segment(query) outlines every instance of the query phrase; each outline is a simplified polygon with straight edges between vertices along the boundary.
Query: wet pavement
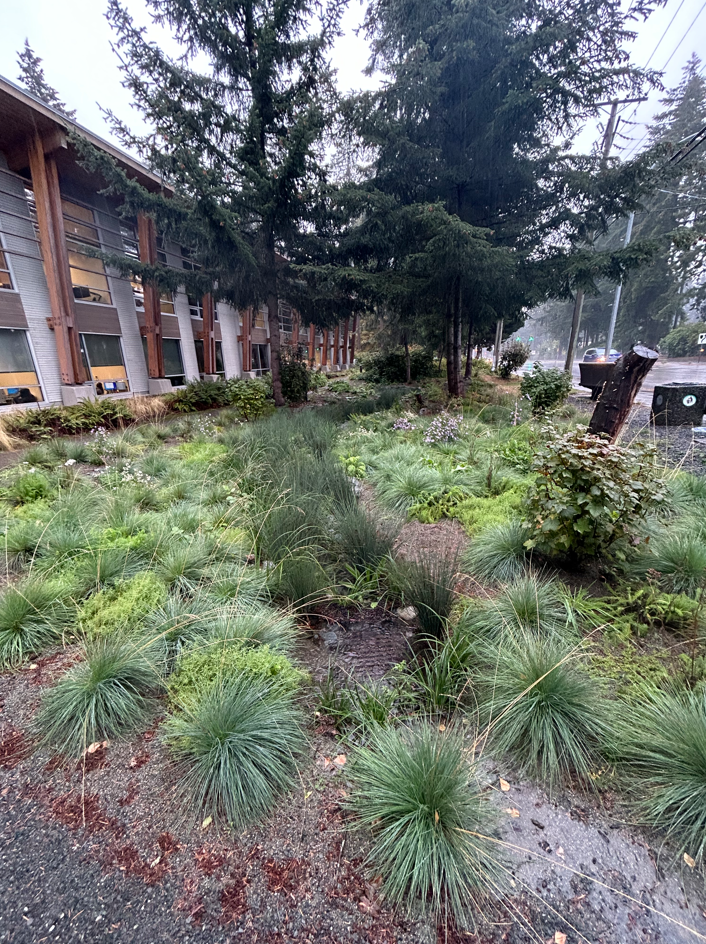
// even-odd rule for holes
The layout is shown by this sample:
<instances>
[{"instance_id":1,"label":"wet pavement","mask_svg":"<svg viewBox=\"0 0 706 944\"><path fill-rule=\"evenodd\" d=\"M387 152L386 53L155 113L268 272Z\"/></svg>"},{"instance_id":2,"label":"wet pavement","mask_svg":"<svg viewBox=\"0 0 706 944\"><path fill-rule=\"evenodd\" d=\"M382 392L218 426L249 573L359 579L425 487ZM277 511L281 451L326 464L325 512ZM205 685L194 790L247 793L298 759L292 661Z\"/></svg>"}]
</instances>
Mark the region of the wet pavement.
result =
<instances>
[{"instance_id":1,"label":"wet pavement","mask_svg":"<svg viewBox=\"0 0 706 944\"><path fill-rule=\"evenodd\" d=\"M702 383L706 384L706 355L701 358L686 358L670 359L660 355L659 359L647 376L635 401L646 406L651 406L653 392L655 386L675 382ZM560 361L542 359L541 363L546 367L559 367L563 369L564 359ZM579 386L579 369L578 362L574 362L572 375L578 390L585 390Z\"/></svg>"}]
</instances>

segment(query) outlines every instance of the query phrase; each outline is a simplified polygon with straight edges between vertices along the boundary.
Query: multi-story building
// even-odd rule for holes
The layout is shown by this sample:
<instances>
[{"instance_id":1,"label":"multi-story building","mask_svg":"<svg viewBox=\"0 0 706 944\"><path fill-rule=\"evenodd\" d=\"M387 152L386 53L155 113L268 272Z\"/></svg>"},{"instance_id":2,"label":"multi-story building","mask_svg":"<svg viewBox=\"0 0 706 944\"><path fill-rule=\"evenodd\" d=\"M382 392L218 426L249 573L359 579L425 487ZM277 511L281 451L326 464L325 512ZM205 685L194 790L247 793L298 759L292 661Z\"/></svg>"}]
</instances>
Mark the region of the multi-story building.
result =
<instances>
[{"instance_id":1,"label":"multi-story building","mask_svg":"<svg viewBox=\"0 0 706 944\"><path fill-rule=\"evenodd\" d=\"M114 158L127 174L152 192L169 192L163 181L131 157L0 76L0 410L17 405L71 404L93 397L128 397L136 394L161 393L203 376L222 377L255 376L269 370L269 333L266 307L238 312L208 295L198 299L182 291L161 295L152 287L123 276L90 252L97 249L189 271L195 265L187 249L160 237L148 215L129 221L120 214L120 200L101 193L106 183L81 165L67 132L74 131ZM311 363L326 369L348 365L354 360L356 325L346 321L330 331L317 331L313 325L302 325L296 311L283 302L278 315L282 342L305 345Z\"/></svg>"}]
</instances>

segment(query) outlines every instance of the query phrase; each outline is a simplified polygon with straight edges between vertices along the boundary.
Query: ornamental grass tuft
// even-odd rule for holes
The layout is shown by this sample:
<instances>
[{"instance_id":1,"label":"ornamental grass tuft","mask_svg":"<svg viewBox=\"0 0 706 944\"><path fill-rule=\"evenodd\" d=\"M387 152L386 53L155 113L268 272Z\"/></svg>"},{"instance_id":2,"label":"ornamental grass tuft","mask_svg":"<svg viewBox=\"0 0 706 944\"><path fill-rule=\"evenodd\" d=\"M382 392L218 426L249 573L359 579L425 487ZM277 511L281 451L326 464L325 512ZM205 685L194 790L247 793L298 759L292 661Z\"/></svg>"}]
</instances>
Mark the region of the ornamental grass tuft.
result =
<instances>
[{"instance_id":1,"label":"ornamental grass tuft","mask_svg":"<svg viewBox=\"0 0 706 944\"><path fill-rule=\"evenodd\" d=\"M529 556L525 544L529 537L529 531L526 525L518 520L512 520L507 522L488 527L472 539L463 561L471 574L481 581L496 581L501 584L513 580L524 574L527 569Z\"/></svg>"},{"instance_id":2,"label":"ornamental grass tuft","mask_svg":"<svg viewBox=\"0 0 706 944\"><path fill-rule=\"evenodd\" d=\"M509 755L523 773L538 779L553 789L561 780L575 780L585 787L591 785L592 777L602 765L602 751L610 735L609 724L604 712L600 686L577 664L575 650L558 638L542 639L530 633L522 633L515 636L505 635L497 646L484 653L487 664L486 682L481 685L482 715L488 727L489 741L496 753Z\"/></svg>"},{"instance_id":3,"label":"ornamental grass tuft","mask_svg":"<svg viewBox=\"0 0 706 944\"><path fill-rule=\"evenodd\" d=\"M373 874L382 876L385 895L395 905L404 905L408 911L419 905L437 918L451 913L460 925L468 925L473 911L500 891L502 868L491 836L492 820L474 768L469 761L462 737L453 731L440 732L436 726L425 724L418 727L380 728L373 733L368 746L355 754L351 770L352 787L350 805L362 824L373 832L368 862Z\"/></svg>"},{"instance_id":4,"label":"ornamental grass tuft","mask_svg":"<svg viewBox=\"0 0 706 944\"><path fill-rule=\"evenodd\" d=\"M666 692L648 691L622 718L618 738L619 755L633 785L633 794L639 797L637 807L647 823L664 831L673 845L676 856L689 855L703 869L706 861L706 700L703 691Z\"/></svg>"},{"instance_id":5,"label":"ornamental grass tuft","mask_svg":"<svg viewBox=\"0 0 706 944\"><path fill-rule=\"evenodd\" d=\"M186 804L196 811L228 824L238 830L269 813L280 795L291 789L296 777L296 760L302 749L305 737L300 714L295 706L292 693L275 682L256 678L249 674L238 674L207 690L195 705L190 705L166 719L164 736L176 762L180 793Z\"/></svg>"},{"instance_id":6,"label":"ornamental grass tuft","mask_svg":"<svg viewBox=\"0 0 706 944\"><path fill-rule=\"evenodd\" d=\"M69 627L72 610L66 604L64 598L68 587L57 581L46 581L30 578L9 587L0 598L0 666L4 668L17 666L28 657L36 654L60 640L63 632Z\"/></svg>"},{"instance_id":7,"label":"ornamental grass tuft","mask_svg":"<svg viewBox=\"0 0 706 944\"><path fill-rule=\"evenodd\" d=\"M121 736L135 730L146 718L162 685L158 664L150 646L116 639L103 639L85 646L83 661L72 667L44 696L37 725L41 741L67 754L79 755L92 743Z\"/></svg>"}]
</instances>

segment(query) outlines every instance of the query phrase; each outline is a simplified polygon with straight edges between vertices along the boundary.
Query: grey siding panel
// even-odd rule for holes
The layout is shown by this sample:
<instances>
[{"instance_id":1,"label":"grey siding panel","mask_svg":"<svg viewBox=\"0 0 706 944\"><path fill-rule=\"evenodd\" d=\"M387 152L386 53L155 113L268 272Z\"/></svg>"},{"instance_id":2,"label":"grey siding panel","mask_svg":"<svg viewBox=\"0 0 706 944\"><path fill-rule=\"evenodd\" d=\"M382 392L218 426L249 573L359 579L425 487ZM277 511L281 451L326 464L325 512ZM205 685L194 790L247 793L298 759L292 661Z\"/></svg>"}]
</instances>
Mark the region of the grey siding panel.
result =
<instances>
[{"instance_id":1,"label":"grey siding panel","mask_svg":"<svg viewBox=\"0 0 706 944\"><path fill-rule=\"evenodd\" d=\"M180 329L182 355L185 374L187 380L199 380L199 374L190 311L186 294L182 292L177 292L174 297L175 310ZM163 315L163 324L166 319Z\"/></svg>"},{"instance_id":2,"label":"grey siding panel","mask_svg":"<svg viewBox=\"0 0 706 944\"><path fill-rule=\"evenodd\" d=\"M0 326L12 328L27 328L27 321L21 299L18 293L4 290L0 290Z\"/></svg>"},{"instance_id":3,"label":"grey siding panel","mask_svg":"<svg viewBox=\"0 0 706 944\"><path fill-rule=\"evenodd\" d=\"M15 285L20 295L35 356L36 365L47 402L61 402L61 379L54 335L47 322L51 315L49 295L39 250L30 218L22 181L8 172L5 156L0 151L0 173L1 189L9 193L0 193L0 225L10 260ZM20 214L20 218L2 213L3 209L14 214Z\"/></svg>"},{"instance_id":4,"label":"grey siding panel","mask_svg":"<svg viewBox=\"0 0 706 944\"><path fill-rule=\"evenodd\" d=\"M217 306L222 336L222 347L225 370L227 378L242 376L242 369L239 345L237 338L240 330L238 312L229 305L220 301Z\"/></svg>"}]
</instances>

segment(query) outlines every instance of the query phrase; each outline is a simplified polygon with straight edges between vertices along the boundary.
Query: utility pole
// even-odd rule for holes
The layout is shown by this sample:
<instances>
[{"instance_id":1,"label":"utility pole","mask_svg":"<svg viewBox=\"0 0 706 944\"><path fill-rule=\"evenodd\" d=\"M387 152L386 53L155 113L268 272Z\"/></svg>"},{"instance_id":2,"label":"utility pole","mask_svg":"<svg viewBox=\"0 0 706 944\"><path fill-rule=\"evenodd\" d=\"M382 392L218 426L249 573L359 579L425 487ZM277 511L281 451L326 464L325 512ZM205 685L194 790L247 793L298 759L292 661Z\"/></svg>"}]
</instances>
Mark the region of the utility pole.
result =
<instances>
[{"instance_id":1,"label":"utility pole","mask_svg":"<svg viewBox=\"0 0 706 944\"><path fill-rule=\"evenodd\" d=\"M608 359L612 348L613 339L621 295L622 287L622 283L619 283L616 288L606 342L605 353L606 360ZM627 230L624 240L623 249L629 245L631 238L635 214L633 210L628 217Z\"/></svg>"},{"instance_id":2,"label":"utility pole","mask_svg":"<svg viewBox=\"0 0 706 944\"><path fill-rule=\"evenodd\" d=\"M572 373L576 344L579 332L584 298L584 291L579 288L576 292L569 344L564 369L565 373ZM611 103L611 110L602 141L602 150L601 169L605 168L617 128L616 123L618 106L622 103L615 99Z\"/></svg>"}]
</instances>

